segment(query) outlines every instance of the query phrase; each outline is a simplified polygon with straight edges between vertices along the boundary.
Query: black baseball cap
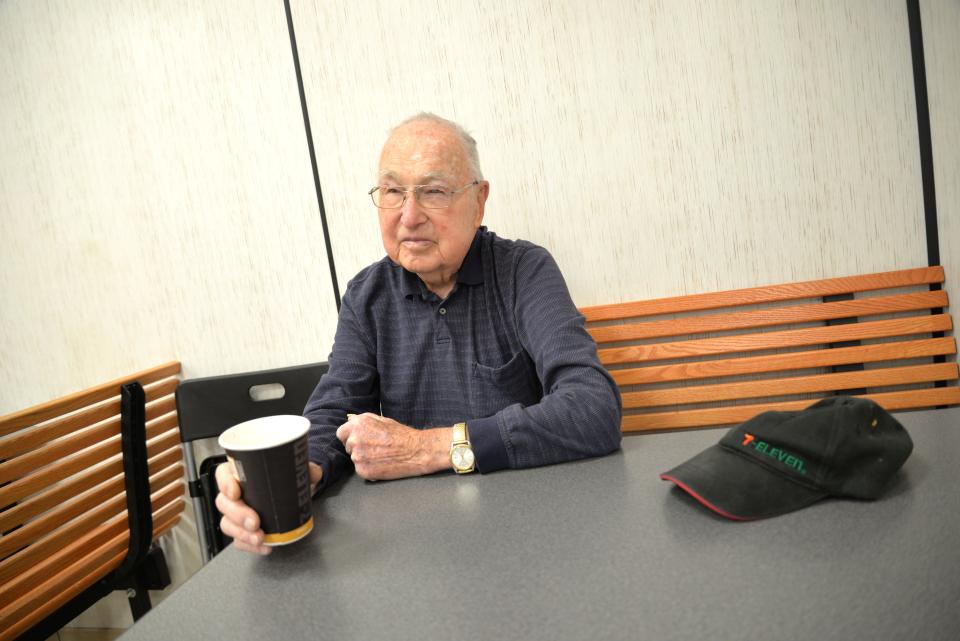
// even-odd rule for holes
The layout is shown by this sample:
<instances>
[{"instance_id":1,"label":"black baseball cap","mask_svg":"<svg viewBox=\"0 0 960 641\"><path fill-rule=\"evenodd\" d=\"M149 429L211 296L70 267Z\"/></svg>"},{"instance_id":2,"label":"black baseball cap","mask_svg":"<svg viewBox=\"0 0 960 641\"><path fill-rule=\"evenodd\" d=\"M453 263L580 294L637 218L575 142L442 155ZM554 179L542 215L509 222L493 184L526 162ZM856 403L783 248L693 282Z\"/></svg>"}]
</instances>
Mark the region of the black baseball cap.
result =
<instances>
[{"instance_id":1,"label":"black baseball cap","mask_svg":"<svg viewBox=\"0 0 960 641\"><path fill-rule=\"evenodd\" d=\"M868 399L838 396L820 400L804 410L783 412L774 411L764 412L732 429L715 445L660 476L664 480L673 482L715 513L734 520L751 520L775 516L804 508L828 496L873 500L878 498L912 452L913 444L909 434L898 421L879 405Z\"/></svg>"}]
</instances>

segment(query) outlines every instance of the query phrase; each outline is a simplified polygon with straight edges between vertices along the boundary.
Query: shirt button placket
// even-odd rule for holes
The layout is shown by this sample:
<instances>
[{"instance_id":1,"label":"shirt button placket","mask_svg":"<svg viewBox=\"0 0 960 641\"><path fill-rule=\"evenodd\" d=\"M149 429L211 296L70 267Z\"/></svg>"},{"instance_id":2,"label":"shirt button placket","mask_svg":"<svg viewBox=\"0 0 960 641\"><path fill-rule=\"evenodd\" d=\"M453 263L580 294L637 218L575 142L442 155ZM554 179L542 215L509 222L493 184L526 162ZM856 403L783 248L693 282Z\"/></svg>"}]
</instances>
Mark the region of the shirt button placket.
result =
<instances>
[{"instance_id":1,"label":"shirt button placket","mask_svg":"<svg viewBox=\"0 0 960 641\"><path fill-rule=\"evenodd\" d=\"M436 324L436 343L449 343L451 339L446 321L447 308L442 305L436 310L440 316Z\"/></svg>"}]
</instances>

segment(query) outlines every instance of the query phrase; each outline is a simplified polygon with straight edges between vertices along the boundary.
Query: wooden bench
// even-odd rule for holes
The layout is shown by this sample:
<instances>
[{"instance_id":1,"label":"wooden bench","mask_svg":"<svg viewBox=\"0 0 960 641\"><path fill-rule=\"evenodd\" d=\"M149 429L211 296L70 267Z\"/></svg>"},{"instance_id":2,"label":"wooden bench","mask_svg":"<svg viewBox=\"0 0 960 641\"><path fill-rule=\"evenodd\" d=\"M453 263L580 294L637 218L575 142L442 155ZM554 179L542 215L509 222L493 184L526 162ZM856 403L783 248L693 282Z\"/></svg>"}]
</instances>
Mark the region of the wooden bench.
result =
<instances>
[{"instance_id":1,"label":"wooden bench","mask_svg":"<svg viewBox=\"0 0 960 641\"><path fill-rule=\"evenodd\" d=\"M182 461L174 399L181 364L172 362L0 418L0 640L18 638L47 638L98 599L115 589L127 589L135 620L150 607L147 589L156 589L170 583L162 552L152 543L177 523L185 504Z\"/></svg>"},{"instance_id":2,"label":"wooden bench","mask_svg":"<svg viewBox=\"0 0 960 641\"><path fill-rule=\"evenodd\" d=\"M939 289L945 277L941 266L583 308L589 331L598 344L600 358L622 390L624 413L622 427L625 432L737 424L763 411L802 409L823 396L840 393L871 398L890 411L960 404L957 362L945 362L945 357L956 354L956 341L943 333L952 331L946 292Z\"/></svg>"}]
</instances>

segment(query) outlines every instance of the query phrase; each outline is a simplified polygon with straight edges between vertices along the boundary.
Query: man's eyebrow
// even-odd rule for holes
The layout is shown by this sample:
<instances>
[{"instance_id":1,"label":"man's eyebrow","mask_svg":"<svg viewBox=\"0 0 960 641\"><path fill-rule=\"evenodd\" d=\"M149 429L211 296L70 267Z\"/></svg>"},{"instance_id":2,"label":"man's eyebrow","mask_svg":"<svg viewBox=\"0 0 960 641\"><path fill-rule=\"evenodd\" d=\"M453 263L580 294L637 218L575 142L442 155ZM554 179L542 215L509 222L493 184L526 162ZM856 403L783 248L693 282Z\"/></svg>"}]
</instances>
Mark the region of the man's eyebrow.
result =
<instances>
[{"instance_id":1,"label":"man's eyebrow","mask_svg":"<svg viewBox=\"0 0 960 641\"><path fill-rule=\"evenodd\" d=\"M435 171L433 172L429 172L423 176L424 185L425 184L433 180L437 180L445 182L451 182L451 178L447 174L440 172Z\"/></svg>"},{"instance_id":2,"label":"man's eyebrow","mask_svg":"<svg viewBox=\"0 0 960 641\"><path fill-rule=\"evenodd\" d=\"M432 171L423 175L420 179L420 184L427 184L433 181L441 181L449 183L452 182L451 176L445 173L437 171ZM401 182L397 173L391 170L386 170L379 172L379 180L390 180L396 182Z\"/></svg>"}]
</instances>

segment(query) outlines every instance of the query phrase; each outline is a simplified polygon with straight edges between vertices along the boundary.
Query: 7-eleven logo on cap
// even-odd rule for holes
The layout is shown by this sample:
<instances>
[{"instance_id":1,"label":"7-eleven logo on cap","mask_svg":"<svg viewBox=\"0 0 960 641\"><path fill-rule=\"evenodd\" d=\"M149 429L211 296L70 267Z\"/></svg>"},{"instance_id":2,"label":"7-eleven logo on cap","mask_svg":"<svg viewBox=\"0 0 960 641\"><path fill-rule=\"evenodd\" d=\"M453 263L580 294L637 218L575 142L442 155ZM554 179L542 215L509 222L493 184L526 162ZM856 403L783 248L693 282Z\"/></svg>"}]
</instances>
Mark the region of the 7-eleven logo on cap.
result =
<instances>
[{"instance_id":1,"label":"7-eleven logo on cap","mask_svg":"<svg viewBox=\"0 0 960 641\"><path fill-rule=\"evenodd\" d=\"M786 466L795 470L801 474L806 475L807 473L805 461L800 457L780 447L774 446L762 440L756 440L755 436L749 433L745 433L741 446L745 447L750 445L759 453L767 456Z\"/></svg>"}]
</instances>

